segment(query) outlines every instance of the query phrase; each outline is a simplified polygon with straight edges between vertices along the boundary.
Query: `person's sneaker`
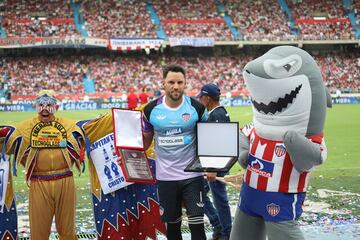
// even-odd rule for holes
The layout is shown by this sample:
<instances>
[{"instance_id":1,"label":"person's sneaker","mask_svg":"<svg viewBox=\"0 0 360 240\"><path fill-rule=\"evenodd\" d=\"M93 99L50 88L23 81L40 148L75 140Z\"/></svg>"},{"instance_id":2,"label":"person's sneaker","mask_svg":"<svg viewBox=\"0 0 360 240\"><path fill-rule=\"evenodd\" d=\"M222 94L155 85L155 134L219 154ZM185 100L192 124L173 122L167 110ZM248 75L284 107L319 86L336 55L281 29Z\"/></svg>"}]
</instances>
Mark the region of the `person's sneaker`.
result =
<instances>
[{"instance_id":1,"label":"person's sneaker","mask_svg":"<svg viewBox=\"0 0 360 240\"><path fill-rule=\"evenodd\" d=\"M213 232L211 240L220 240L221 238L221 227L215 227L214 229L213 227Z\"/></svg>"}]
</instances>

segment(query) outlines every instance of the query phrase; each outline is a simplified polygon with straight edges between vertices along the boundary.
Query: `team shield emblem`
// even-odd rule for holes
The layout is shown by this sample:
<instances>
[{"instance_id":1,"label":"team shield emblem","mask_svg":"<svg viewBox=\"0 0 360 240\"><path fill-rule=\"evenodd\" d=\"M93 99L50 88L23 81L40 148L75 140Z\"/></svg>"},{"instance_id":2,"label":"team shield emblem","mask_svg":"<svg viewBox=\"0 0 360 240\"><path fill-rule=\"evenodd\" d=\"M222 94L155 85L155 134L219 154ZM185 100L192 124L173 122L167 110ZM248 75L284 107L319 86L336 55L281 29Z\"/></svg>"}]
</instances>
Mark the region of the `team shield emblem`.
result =
<instances>
[{"instance_id":1,"label":"team shield emblem","mask_svg":"<svg viewBox=\"0 0 360 240\"><path fill-rule=\"evenodd\" d=\"M184 113L183 115L182 113L182 118L185 122L189 121L190 117L190 114L188 113Z\"/></svg>"},{"instance_id":2,"label":"team shield emblem","mask_svg":"<svg viewBox=\"0 0 360 240\"><path fill-rule=\"evenodd\" d=\"M270 215L273 217L277 216L279 214L280 210L280 206L273 203L270 203L272 204L268 204L267 207L266 205L267 211L269 214Z\"/></svg>"},{"instance_id":3,"label":"team shield emblem","mask_svg":"<svg viewBox=\"0 0 360 240\"><path fill-rule=\"evenodd\" d=\"M275 153L277 157L281 157L286 153L286 149L283 145L279 145L275 147Z\"/></svg>"}]
</instances>

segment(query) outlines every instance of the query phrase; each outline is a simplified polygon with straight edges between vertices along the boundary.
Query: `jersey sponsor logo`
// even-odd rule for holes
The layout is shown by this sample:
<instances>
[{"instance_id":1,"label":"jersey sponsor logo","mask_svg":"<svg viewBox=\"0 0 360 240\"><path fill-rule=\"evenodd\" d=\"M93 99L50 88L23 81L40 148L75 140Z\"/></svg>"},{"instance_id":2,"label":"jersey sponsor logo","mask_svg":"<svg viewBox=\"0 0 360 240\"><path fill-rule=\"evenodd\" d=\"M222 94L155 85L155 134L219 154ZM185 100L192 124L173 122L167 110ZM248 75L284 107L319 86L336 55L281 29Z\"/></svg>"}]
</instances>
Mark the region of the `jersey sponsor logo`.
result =
<instances>
[{"instance_id":1,"label":"jersey sponsor logo","mask_svg":"<svg viewBox=\"0 0 360 240\"><path fill-rule=\"evenodd\" d=\"M277 157L281 157L286 153L286 149L284 145L277 145L275 148L275 153Z\"/></svg>"},{"instance_id":2,"label":"jersey sponsor logo","mask_svg":"<svg viewBox=\"0 0 360 240\"><path fill-rule=\"evenodd\" d=\"M177 136L173 137L158 137L158 142L159 146L170 146L181 145L185 144L183 136Z\"/></svg>"},{"instance_id":3,"label":"jersey sponsor logo","mask_svg":"<svg viewBox=\"0 0 360 240\"><path fill-rule=\"evenodd\" d=\"M273 203L270 203L272 204L268 204L267 207L266 205L267 211L269 214L270 215L273 217L277 216L279 214L280 210L280 206Z\"/></svg>"},{"instance_id":4,"label":"jersey sponsor logo","mask_svg":"<svg viewBox=\"0 0 360 240\"><path fill-rule=\"evenodd\" d=\"M254 156L250 154L249 155L248 168L249 170L258 174L265 177L272 177L273 172L274 168L274 163L257 158Z\"/></svg>"},{"instance_id":5,"label":"jersey sponsor logo","mask_svg":"<svg viewBox=\"0 0 360 240\"><path fill-rule=\"evenodd\" d=\"M165 131L165 135L168 136L172 135L181 134L182 132L182 128L173 128L175 129L170 129Z\"/></svg>"},{"instance_id":6,"label":"jersey sponsor logo","mask_svg":"<svg viewBox=\"0 0 360 240\"><path fill-rule=\"evenodd\" d=\"M186 122L190 120L190 116L192 116L188 113L184 113L183 115L182 113L182 119Z\"/></svg>"}]
</instances>

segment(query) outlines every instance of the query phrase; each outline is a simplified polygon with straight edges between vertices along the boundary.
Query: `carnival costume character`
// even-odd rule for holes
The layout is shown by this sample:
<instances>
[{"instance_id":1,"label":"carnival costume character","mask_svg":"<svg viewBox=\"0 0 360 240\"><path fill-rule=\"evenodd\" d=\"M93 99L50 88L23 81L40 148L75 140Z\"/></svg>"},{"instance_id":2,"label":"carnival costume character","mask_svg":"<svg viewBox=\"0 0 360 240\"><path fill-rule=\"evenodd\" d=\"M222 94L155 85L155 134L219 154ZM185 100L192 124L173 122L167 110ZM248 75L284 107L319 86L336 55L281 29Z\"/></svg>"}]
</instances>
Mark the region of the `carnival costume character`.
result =
<instances>
[{"instance_id":1,"label":"carnival costume character","mask_svg":"<svg viewBox=\"0 0 360 240\"><path fill-rule=\"evenodd\" d=\"M29 206L30 234L32 239L40 240L49 238L53 218L55 215L56 228L61 240L77 239L75 228L75 213L76 193L73 175L72 166L75 164L76 169L80 172L83 158L83 144L82 130L76 125L76 121L64 118L58 117L54 115L58 109L57 101L53 91L42 91L36 99L36 108L38 113L37 117L12 125L6 126L2 126L1 130L2 144L2 160L6 159L6 155L14 154L14 172L21 163L25 168L26 181L29 187ZM16 221L16 217L11 219L4 225L13 226L12 222ZM8 208L10 202L7 202L6 208Z\"/></svg>"},{"instance_id":2,"label":"carnival costume character","mask_svg":"<svg viewBox=\"0 0 360 240\"><path fill-rule=\"evenodd\" d=\"M277 240L304 239L303 235L299 228L297 220L302 213L302 207L306 193L310 174L314 167L324 162L327 156L327 152L323 135L326 107L331 105L331 100L323 82L320 70L313 58L304 50L290 46L280 46L272 49L262 56L248 63L243 70L243 76L253 104L253 123L243 128L240 139L240 153L239 162L246 170L230 239L234 240L245 239L262 239Z\"/></svg>"}]
</instances>

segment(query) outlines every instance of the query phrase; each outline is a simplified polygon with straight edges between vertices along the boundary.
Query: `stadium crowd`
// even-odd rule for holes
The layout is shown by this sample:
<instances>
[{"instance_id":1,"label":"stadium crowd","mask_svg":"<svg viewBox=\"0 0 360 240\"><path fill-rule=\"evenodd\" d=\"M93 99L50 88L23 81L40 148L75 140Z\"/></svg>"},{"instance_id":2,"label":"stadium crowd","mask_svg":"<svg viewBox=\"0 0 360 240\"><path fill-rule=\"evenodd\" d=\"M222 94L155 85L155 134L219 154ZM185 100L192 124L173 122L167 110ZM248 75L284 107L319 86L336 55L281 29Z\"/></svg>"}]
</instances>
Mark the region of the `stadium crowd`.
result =
<instances>
[{"instance_id":1,"label":"stadium crowd","mask_svg":"<svg viewBox=\"0 0 360 240\"><path fill-rule=\"evenodd\" d=\"M256 57L255 55L240 55L211 57L205 56L188 57L178 56L164 56L158 55L140 56L119 57L87 56L77 57L73 56L61 57L6 57L1 60L0 75L10 90L12 95L33 95L44 87L53 89L60 94L84 94L83 79L85 75L94 80L96 93L113 93L120 94L133 86L138 93L145 86L155 90L161 89L161 70L163 65L170 63L177 63L182 65L187 69L188 91L195 93L199 91L202 85L209 82L215 82L219 84L223 92L241 92L245 88L242 76L241 70L247 62ZM326 84L333 93L338 89L344 92L360 92L360 53L342 54L329 53L325 55L314 55L320 67Z\"/></svg>"},{"instance_id":2,"label":"stadium crowd","mask_svg":"<svg viewBox=\"0 0 360 240\"><path fill-rule=\"evenodd\" d=\"M341 21L347 19L346 11L341 0L286 0L293 17L296 21L311 20L315 17L323 17L330 21L311 23L300 22L296 24L299 35L291 33L287 17L276 0L258 1L218 0L214 1L198 0L191 1L163 0L142 1L130 0L119 1L113 0L99 1L81 0L80 17L84 20L84 27L91 37L109 38L114 37L157 37L158 26L151 21L150 14L145 7L147 3L153 4L155 10L168 37L212 37L218 40L235 40L223 18L226 13L232 18L234 26L238 28L244 40L266 41L291 40L299 39L308 40L331 40L354 39L353 29L348 21ZM78 36L81 34L76 30L73 18L73 12L68 1L54 0L27 1L5 0L1 3L0 16L3 20L3 27L8 37L53 37ZM352 6L357 14L360 8L358 1L353 1ZM216 6L221 4L225 6L224 11Z\"/></svg>"},{"instance_id":3,"label":"stadium crowd","mask_svg":"<svg viewBox=\"0 0 360 240\"><path fill-rule=\"evenodd\" d=\"M232 16L234 22L243 36L244 40L254 40L258 41L265 40L269 40L273 41L280 40L292 40L297 37L291 33L287 22L286 15L282 11L276 0L262 1L247 1L227 0L223 0L225 6L230 16Z\"/></svg>"},{"instance_id":4,"label":"stadium crowd","mask_svg":"<svg viewBox=\"0 0 360 240\"><path fill-rule=\"evenodd\" d=\"M47 57L33 56L35 57L8 57L2 58L0 70L0 75L3 76L3 82L9 87L12 95L35 95L40 90L44 88L49 89L53 89L61 94L72 93L72 94L83 93L83 89L82 76L84 72L80 63L81 60L74 56L68 57L57 56Z\"/></svg>"},{"instance_id":5,"label":"stadium crowd","mask_svg":"<svg viewBox=\"0 0 360 240\"><path fill-rule=\"evenodd\" d=\"M293 17L296 19L307 19L312 18L318 16L323 16L329 18L341 18L345 16L345 12L341 0L316 0L318 1L311 0L307 0L297 1L287 0L288 5L292 10Z\"/></svg>"},{"instance_id":6,"label":"stadium crowd","mask_svg":"<svg viewBox=\"0 0 360 240\"><path fill-rule=\"evenodd\" d=\"M79 36L80 34L76 31L74 22L72 18L72 11L68 1L56 0L22 1L10 0L6 0L2 5L0 12L0 14L3 18L3 24L7 37L52 37Z\"/></svg>"},{"instance_id":7,"label":"stadium crowd","mask_svg":"<svg viewBox=\"0 0 360 240\"><path fill-rule=\"evenodd\" d=\"M52 19L67 18L72 18L72 10L71 12L69 1L57 0L43 0L29 1L7 0L3 1L4 10L3 17L6 19L29 19L35 16L45 16Z\"/></svg>"},{"instance_id":8,"label":"stadium crowd","mask_svg":"<svg viewBox=\"0 0 360 240\"><path fill-rule=\"evenodd\" d=\"M356 9L356 11L359 17L360 6L360 2L358 1L352 1L352 7L355 11Z\"/></svg>"},{"instance_id":9,"label":"stadium crowd","mask_svg":"<svg viewBox=\"0 0 360 240\"><path fill-rule=\"evenodd\" d=\"M355 37L353 30L349 21L343 22L340 20L346 20L347 18L346 13L341 0L317 0L319 1L307 0L298 1L286 0L292 12L292 17L296 20L313 20L315 17L322 18L326 21L313 23L305 22L301 22L297 24L300 33L299 37L304 40L343 40L354 39Z\"/></svg>"},{"instance_id":10,"label":"stadium crowd","mask_svg":"<svg viewBox=\"0 0 360 240\"><path fill-rule=\"evenodd\" d=\"M232 40L233 36L223 20L223 16L217 11L216 6L213 1L200 0L188 1L166 0L165 1L159 0L153 0L152 2L160 18L162 24L166 33L170 37L212 37L216 40Z\"/></svg>"},{"instance_id":11,"label":"stadium crowd","mask_svg":"<svg viewBox=\"0 0 360 240\"><path fill-rule=\"evenodd\" d=\"M10 37L64 37L81 36L76 30L74 24L69 23L53 24L50 22L41 21L37 20L32 20L31 22L27 22L13 23L7 24L6 28L7 36Z\"/></svg>"},{"instance_id":12,"label":"stadium crowd","mask_svg":"<svg viewBox=\"0 0 360 240\"><path fill-rule=\"evenodd\" d=\"M140 1L131 0L117 1L113 0L101 1L93 1L90 0L82 2L83 13L85 20L85 28L88 30L89 36L94 37L108 38L115 37L156 37L156 28L154 24L152 24L150 17L146 10L144 2Z\"/></svg>"},{"instance_id":13,"label":"stadium crowd","mask_svg":"<svg viewBox=\"0 0 360 240\"><path fill-rule=\"evenodd\" d=\"M318 63L325 81L325 85L329 88L330 92L335 93L337 89L344 93L360 93L360 53L358 52L350 54L338 54L330 52L324 55L315 55L315 58Z\"/></svg>"}]
</instances>

